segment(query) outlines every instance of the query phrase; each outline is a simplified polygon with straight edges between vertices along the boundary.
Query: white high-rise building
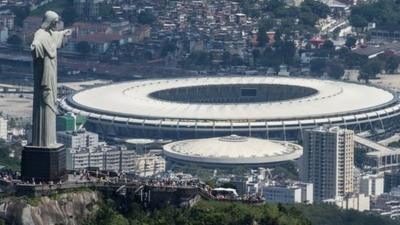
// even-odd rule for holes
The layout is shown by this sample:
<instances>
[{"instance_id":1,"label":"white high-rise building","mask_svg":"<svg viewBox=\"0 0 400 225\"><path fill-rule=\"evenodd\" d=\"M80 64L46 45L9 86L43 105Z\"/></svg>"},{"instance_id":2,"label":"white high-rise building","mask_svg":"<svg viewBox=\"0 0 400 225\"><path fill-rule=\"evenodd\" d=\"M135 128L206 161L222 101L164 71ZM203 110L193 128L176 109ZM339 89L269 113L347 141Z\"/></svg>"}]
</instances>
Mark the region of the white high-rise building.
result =
<instances>
[{"instance_id":1,"label":"white high-rise building","mask_svg":"<svg viewBox=\"0 0 400 225\"><path fill-rule=\"evenodd\" d=\"M151 154L141 155L137 155L135 151L128 149L124 146L113 146L101 145L97 148L92 150L84 149L72 149L68 151L66 156L67 160L67 170L79 170L91 168L96 168L100 170L119 172L120 171L134 173L139 176L152 176L158 173L165 172L166 164L165 160L162 156Z\"/></svg>"},{"instance_id":2,"label":"white high-rise building","mask_svg":"<svg viewBox=\"0 0 400 225\"><path fill-rule=\"evenodd\" d=\"M304 203L313 204L313 185L310 183L294 183L296 184L284 185L267 185L262 188L262 193L266 202L283 203Z\"/></svg>"},{"instance_id":3,"label":"white high-rise building","mask_svg":"<svg viewBox=\"0 0 400 225\"><path fill-rule=\"evenodd\" d=\"M378 196L384 193L384 174L382 173L378 174L370 174L362 176L362 177L360 181L360 193L370 196Z\"/></svg>"},{"instance_id":4,"label":"white high-rise building","mask_svg":"<svg viewBox=\"0 0 400 225\"><path fill-rule=\"evenodd\" d=\"M263 189L263 195L265 199L266 202L271 203L286 203L284 204L293 203L301 203L301 196L302 192L301 188L294 186L265 186Z\"/></svg>"},{"instance_id":5,"label":"white high-rise building","mask_svg":"<svg viewBox=\"0 0 400 225\"><path fill-rule=\"evenodd\" d=\"M165 160L162 156L152 155L148 154L148 155L137 156L134 161L134 171L136 175L143 177L152 176L156 174L161 172L165 172L166 164Z\"/></svg>"},{"instance_id":6,"label":"white high-rise building","mask_svg":"<svg viewBox=\"0 0 400 225\"><path fill-rule=\"evenodd\" d=\"M7 120L2 117L0 117L0 139L4 139L5 140L7 139L8 129L8 120Z\"/></svg>"},{"instance_id":7,"label":"white high-rise building","mask_svg":"<svg viewBox=\"0 0 400 225\"><path fill-rule=\"evenodd\" d=\"M80 130L76 131L66 131L68 132L63 131L57 132L57 142L65 145L66 148L73 149L79 149L83 148L92 149L97 148L99 144L98 138L98 134L94 133L84 130Z\"/></svg>"},{"instance_id":8,"label":"white high-rise building","mask_svg":"<svg viewBox=\"0 0 400 225\"><path fill-rule=\"evenodd\" d=\"M325 199L333 199L353 193L353 188L354 146L353 137L355 132L337 127L320 127L312 130L305 131L303 138L303 148L302 164L300 173L302 181L313 183L314 187L314 201L321 201Z\"/></svg>"}]
</instances>

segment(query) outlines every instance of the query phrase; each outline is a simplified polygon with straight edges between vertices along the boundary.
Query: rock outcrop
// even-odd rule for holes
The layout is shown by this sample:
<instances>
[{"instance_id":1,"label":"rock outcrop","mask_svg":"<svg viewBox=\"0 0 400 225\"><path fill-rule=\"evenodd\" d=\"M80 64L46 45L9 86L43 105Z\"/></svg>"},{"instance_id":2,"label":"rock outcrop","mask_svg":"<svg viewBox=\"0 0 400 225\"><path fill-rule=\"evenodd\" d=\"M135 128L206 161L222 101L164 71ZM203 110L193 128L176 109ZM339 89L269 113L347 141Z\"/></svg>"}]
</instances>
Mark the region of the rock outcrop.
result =
<instances>
[{"instance_id":1,"label":"rock outcrop","mask_svg":"<svg viewBox=\"0 0 400 225\"><path fill-rule=\"evenodd\" d=\"M0 205L0 217L6 220L8 224L19 225L78 225L94 211L96 210L96 204L100 199L98 192L86 191L81 192L69 193L61 194L56 196L36 198L31 199L14 197L5 199Z\"/></svg>"}]
</instances>

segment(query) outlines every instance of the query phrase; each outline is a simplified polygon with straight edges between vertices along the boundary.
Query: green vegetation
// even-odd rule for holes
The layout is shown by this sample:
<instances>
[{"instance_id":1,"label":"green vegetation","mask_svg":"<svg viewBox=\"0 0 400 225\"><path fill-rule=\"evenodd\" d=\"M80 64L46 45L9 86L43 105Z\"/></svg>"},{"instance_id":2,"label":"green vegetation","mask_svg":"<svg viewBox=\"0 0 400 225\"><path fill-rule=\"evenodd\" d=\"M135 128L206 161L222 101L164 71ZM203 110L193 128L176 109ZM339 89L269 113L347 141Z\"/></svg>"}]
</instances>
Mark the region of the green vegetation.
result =
<instances>
[{"instance_id":1,"label":"green vegetation","mask_svg":"<svg viewBox=\"0 0 400 225\"><path fill-rule=\"evenodd\" d=\"M351 36L347 37L345 44L349 49L353 48L353 46L354 48L357 42L357 39L355 37Z\"/></svg>"},{"instance_id":2,"label":"green vegetation","mask_svg":"<svg viewBox=\"0 0 400 225\"><path fill-rule=\"evenodd\" d=\"M395 73L400 64L400 57L396 55L383 53L372 59L366 60L366 62L361 65L360 70L360 79L364 79L367 83L370 79L375 79L377 75L378 74L382 72L383 70L387 73Z\"/></svg>"},{"instance_id":3,"label":"green vegetation","mask_svg":"<svg viewBox=\"0 0 400 225\"><path fill-rule=\"evenodd\" d=\"M19 144L6 144L4 140L0 139L0 164L1 166L5 166L5 169L9 169L13 171L19 171L20 169L20 160L19 160L22 148ZM11 158L9 155L11 151L15 151L15 158Z\"/></svg>"},{"instance_id":4,"label":"green vegetation","mask_svg":"<svg viewBox=\"0 0 400 225\"><path fill-rule=\"evenodd\" d=\"M91 48L90 44L86 41L80 41L82 42L78 42L76 46L76 49L80 54L85 55L89 54L91 52Z\"/></svg>"},{"instance_id":5,"label":"green vegetation","mask_svg":"<svg viewBox=\"0 0 400 225\"><path fill-rule=\"evenodd\" d=\"M274 169L272 171L272 175L274 176L278 176L283 178L286 179L298 180L299 179L299 175L297 167L294 162L287 162L287 163L274 167Z\"/></svg>"},{"instance_id":6,"label":"green vegetation","mask_svg":"<svg viewBox=\"0 0 400 225\"><path fill-rule=\"evenodd\" d=\"M383 217L371 214L363 213L350 210L341 210L334 206L322 204L320 205L305 205L301 204L291 205L273 204L253 205L249 205L238 203L233 203L210 201L201 201L192 208L178 208L168 205L159 209L147 210L137 203L117 202L111 199L107 199L99 205L99 210L83 223L86 225L106 225L110 224L127 225L251 225L255 224L264 225L361 225L375 225L379 224L392 225L400 224L398 221L392 220L388 217Z\"/></svg>"},{"instance_id":7,"label":"green vegetation","mask_svg":"<svg viewBox=\"0 0 400 225\"><path fill-rule=\"evenodd\" d=\"M184 63L185 65L189 65L202 66L211 65L212 58L210 53L205 51L193 51L185 61Z\"/></svg>"},{"instance_id":8,"label":"green vegetation","mask_svg":"<svg viewBox=\"0 0 400 225\"><path fill-rule=\"evenodd\" d=\"M369 80L369 79L373 79L376 78L376 75L381 72L382 68L382 62L378 60L370 60L365 64L361 66L360 71L360 79L362 79L366 81L368 84Z\"/></svg>"},{"instance_id":9,"label":"green vegetation","mask_svg":"<svg viewBox=\"0 0 400 225\"><path fill-rule=\"evenodd\" d=\"M389 145L387 146L395 148L400 148L400 141L395 142L389 143Z\"/></svg>"},{"instance_id":10,"label":"green vegetation","mask_svg":"<svg viewBox=\"0 0 400 225\"><path fill-rule=\"evenodd\" d=\"M155 23L156 17L149 11L143 11L139 13L137 18L139 23L144 24L151 25L154 21Z\"/></svg>"},{"instance_id":11,"label":"green vegetation","mask_svg":"<svg viewBox=\"0 0 400 225\"><path fill-rule=\"evenodd\" d=\"M181 209L170 206L163 207L162 209L157 209L153 211L146 211L139 205L135 203L131 204L128 209L122 210L117 207L115 202L108 200L100 205L100 208L96 215L89 219L83 224L88 225L124 224L159 225L220 225L251 225L255 223L262 225L272 224L279 225L307 225L311 223L302 216L301 212L294 207L287 207L280 205L269 205L253 206L241 204L226 203L210 201L201 201L194 207L190 209L186 208Z\"/></svg>"},{"instance_id":12,"label":"green vegetation","mask_svg":"<svg viewBox=\"0 0 400 225\"><path fill-rule=\"evenodd\" d=\"M361 28L367 26L368 22L375 22L378 28L390 29L390 30L394 29L398 29L400 24L400 13L399 15L400 7L400 2L396 0L379 0L372 3L368 2L360 4L353 6L351 11L350 22L353 26Z\"/></svg>"},{"instance_id":13,"label":"green vegetation","mask_svg":"<svg viewBox=\"0 0 400 225\"><path fill-rule=\"evenodd\" d=\"M388 217L384 217L373 214L365 213L352 210L342 210L335 207L331 205L322 204L318 205L297 205L296 208L300 210L306 219L310 220L312 225L375 225L399 225L400 223L398 220L393 220Z\"/></svg>"},{"instance_id":14,"label":"green vegetation","mask_svg":"<svg viewBox=\"0 0 400 225\"><path fill-rule=\"evenodd\" d=\"M310 0L306 0L298 7L285 5L284 1L278 0L269 0L263 2L262 9L263 15L268 15L268 19L264 19L264 21L272 20L277 27L279 31L287 35L293 35L297 31L301 34L309 33L310 32L314 33L316 31L314 26L319 18L326 18L329 12L329 7L325 4L318 1Z\"/></svg>"},{"instance_id":15,"label":"green vegetation","mask_svg":"<svg viewBox=\"0 0 400 225\"><path fill-rule=\"evenodd\" d=\"M172 169L176 172L181 172L189 174L191 174L198 177L202 180L209 180L213 178L214 169L202 168L195 164L188 164L183 166L176 165L174 166L177 166Z\"/></svg>"},{"instance_id":16,"label":"green vegetation","mask_svg":"<svg viewBox=\"0 0 400 225\"><path fill-rule=\"evenodd\" d=\"M90 188L86 187L80 187L78 188L69 189L53 194L52 194L48 197L52 200L59 200L63 198L64 196L64 194L71 193L77 193L88 192L92 192L94 191Z\"/></svg>"}]
</instances>

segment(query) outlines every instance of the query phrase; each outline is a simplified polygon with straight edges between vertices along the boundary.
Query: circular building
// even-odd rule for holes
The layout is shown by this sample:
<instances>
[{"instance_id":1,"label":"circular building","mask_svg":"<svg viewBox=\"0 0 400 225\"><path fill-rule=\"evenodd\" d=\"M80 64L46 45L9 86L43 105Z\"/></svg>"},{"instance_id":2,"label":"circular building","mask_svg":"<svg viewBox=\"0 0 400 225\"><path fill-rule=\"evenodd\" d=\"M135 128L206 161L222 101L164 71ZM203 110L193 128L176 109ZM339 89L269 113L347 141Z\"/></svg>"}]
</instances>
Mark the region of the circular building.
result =
<instances>
[{"instance_id":1,"label":"circular building","mask_svg":"<svg viewBox=\"0 0 400 225\"><path fill-rule=\"evenodd\" d=\"M231 77L206 77L146 80L117 83L85 90L77 93L62 100L60 106L63 111L72 112L88 117L87 128L105 136L127 138L182 139L215 137L228 136L232 134L243 136L285 140L300 138L303 130L327 124L345 127L359 132L366 131L373 135L394 132L397 128L397 119L400 113L400 106L397 96L389 91L377 87L339 81L285 77L245 76L235 76Z\"/></svg>"},{"instance_id":2,"label":"circular building","mask_svg":"<svg viewBox=\"0 0 400 225\"><path fill-rule=\"evenodd\" d=\"M202 139L194 139L175 142L168 144L164 146L164 154L169 161L177 162L181 164L188 163L193 163L205 166L223 167L236 166L240 165L253 167L271 165L297 159L302 155L302 147L298 145L287 142L279 141L272 141L258 138L242 137L236 135L226 136L226 137Z\"/></svg>"}]
</instances>

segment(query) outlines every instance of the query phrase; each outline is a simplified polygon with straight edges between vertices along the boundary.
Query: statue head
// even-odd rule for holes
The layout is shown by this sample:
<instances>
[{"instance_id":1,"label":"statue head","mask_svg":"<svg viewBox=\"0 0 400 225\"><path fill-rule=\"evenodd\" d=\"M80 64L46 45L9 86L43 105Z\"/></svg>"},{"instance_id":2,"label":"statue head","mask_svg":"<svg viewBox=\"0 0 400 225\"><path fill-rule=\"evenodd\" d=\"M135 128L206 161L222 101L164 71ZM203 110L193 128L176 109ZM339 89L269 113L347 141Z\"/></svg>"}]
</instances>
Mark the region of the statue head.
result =
<instances>
[{"instance_id":1,"label":"statue head","mask_svg":"<svg viewBox=\"0 0 400 225\"><path fill-rule=\"evenodd\" d=\"M55 29L57 24L59 21L59 16L56 12L52 11L48 11L44 14L43 21L41 27L43 29L49 30L53 30Z\"/></svg>"}]
</instances>

